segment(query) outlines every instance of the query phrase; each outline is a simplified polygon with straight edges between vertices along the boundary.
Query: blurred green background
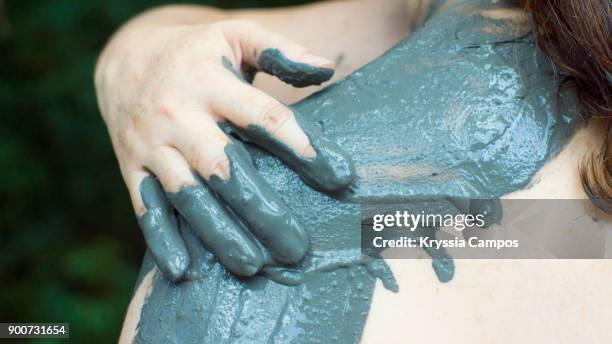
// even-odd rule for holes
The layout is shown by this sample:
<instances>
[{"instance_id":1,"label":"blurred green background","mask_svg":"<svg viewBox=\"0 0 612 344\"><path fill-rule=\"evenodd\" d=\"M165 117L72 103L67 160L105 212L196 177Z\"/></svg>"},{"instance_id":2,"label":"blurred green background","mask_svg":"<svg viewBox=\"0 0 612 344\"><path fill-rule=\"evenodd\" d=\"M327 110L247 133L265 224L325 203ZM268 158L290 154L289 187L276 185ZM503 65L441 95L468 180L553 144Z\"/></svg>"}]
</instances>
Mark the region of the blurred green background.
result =
<instances>
[{"instance_id":1,"label":"blurred green background","mask_svg":"<svg viewBox=\"0 0 612 344\"><path fill-rule=\"evenodd\" d=\"M116 342L144 251L143 241L115 160L110 142L97 108L92 77L96 56L114 30L127 19L148 8L171 2L150 0L7 0L0 10L0 309L0 322L70 322L72 343L112 343ZM211 0L198 3L226 8L280 6L303 3L309 0ZM52 343L52 340L32 340L31 343Z\"/></svg>"}]
</instances>

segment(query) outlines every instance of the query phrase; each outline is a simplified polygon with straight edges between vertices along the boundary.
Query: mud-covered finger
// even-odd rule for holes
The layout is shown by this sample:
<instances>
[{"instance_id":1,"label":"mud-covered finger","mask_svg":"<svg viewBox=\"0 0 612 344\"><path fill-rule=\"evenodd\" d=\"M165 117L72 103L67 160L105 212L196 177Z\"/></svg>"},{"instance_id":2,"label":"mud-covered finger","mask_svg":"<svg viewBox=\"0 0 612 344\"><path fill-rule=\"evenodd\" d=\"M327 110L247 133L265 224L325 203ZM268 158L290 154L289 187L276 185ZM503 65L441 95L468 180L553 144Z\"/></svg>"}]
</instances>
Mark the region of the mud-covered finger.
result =
<instances>
[{"instance_id":1,"label":"mud-covered finger","mask_svg":"<svg viewBox=\"0 0 612 344\"><path fill-rule=\"evenodd\" d=\"M178 229L177 219L174 213L173 208L168 201L158 180L152 176L148 175L141 180L138 190L144 204L145 210L138 218L138 222L141 228L146 244L159 268L167 277L173 281L178 281L183 277L189 267L190 261L189 255Z\"/></svg>"}]
</instances>

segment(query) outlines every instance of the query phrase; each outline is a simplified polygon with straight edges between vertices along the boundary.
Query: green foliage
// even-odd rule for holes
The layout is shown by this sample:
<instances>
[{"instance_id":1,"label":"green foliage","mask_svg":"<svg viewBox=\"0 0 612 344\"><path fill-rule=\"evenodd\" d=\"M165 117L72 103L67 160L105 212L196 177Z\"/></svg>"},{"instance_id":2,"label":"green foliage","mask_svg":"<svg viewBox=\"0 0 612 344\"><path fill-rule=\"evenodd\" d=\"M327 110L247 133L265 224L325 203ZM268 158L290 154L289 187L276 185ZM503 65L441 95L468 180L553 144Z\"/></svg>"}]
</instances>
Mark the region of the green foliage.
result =
<instances>
[{"instance_id":1,"label":"green foliage","mask_svg":"<svg viewBox=\"0 0 612 344\"><path fill-rule=\"evenodd\" d=\"M4 21L0 26L0 190L0 322L67 322L71 324L72 342L85 343L95 342L110 343L116 341L144 250L144 245L129 203L129 198L120 175L105 128L97 109L92 77L96 56L112 32L124 21L145 9L168 2L152 0L78 0L10 0L5 3ZM203 3L226 8L288 5L309 1L217 0Z\"/></svg>"}]
</instances>

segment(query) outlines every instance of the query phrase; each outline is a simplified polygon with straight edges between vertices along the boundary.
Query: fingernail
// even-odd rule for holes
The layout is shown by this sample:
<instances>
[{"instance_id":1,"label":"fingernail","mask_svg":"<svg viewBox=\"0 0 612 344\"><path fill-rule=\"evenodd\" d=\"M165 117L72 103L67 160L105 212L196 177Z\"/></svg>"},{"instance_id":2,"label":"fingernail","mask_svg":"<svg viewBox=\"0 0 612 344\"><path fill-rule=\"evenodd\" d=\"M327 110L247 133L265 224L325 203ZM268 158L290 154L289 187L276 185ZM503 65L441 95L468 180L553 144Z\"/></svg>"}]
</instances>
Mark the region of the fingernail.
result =
<instances>
[{"instance_id":1,"label":"fingernail","mask_svg":"<svg viewBox=\"0 0 612 344\"><path fill-rule=\"evenodd\" d=\"M302 56L299 60L300 62L318 67L329 68L334 68L335 64L331 61L321 57L315 55L309 54L307 54Z\"/></svg>"}]
</instances>

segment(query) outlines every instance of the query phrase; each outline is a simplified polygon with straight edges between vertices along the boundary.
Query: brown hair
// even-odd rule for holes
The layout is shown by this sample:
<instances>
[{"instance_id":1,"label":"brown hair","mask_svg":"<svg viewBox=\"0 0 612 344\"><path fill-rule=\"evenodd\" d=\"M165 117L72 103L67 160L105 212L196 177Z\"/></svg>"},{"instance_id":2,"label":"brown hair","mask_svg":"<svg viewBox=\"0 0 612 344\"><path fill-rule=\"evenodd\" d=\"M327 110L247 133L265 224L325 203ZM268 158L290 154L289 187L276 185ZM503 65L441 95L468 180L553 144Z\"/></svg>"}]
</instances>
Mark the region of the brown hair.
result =
<instances>
[{"instance_id":1,"label":"brown hair","mask_svg":"<svg viewBox=\"0 0 612 344\"><path fill-rule=\"evenodd\" d=\"M579 166L580 177L584 190L595 205L608 213L612 213L612 137L610 133L612 121L612 32L611 5L610 0L524 0L526 9L532 13L536 28L536 33L539 46L575 85L584 114L589 118L604 118L608 124L608 131L599 151L589 152Z\"/></svg>"}]
</instances>

